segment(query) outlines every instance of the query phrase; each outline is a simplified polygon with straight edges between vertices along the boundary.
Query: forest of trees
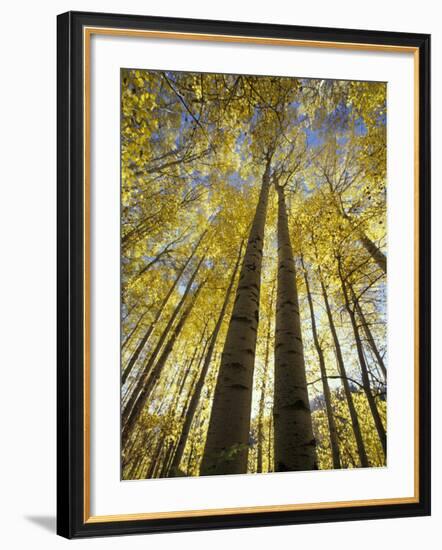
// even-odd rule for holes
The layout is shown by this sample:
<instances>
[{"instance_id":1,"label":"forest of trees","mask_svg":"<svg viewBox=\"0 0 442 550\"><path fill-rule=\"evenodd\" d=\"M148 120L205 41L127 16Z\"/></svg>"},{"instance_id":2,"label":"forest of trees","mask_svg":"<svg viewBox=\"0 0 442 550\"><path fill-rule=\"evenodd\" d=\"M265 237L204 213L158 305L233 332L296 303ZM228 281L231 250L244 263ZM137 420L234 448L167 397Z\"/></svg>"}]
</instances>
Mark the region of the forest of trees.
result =
<instances>
[{"instance_id":1,"label":"forest of trees","mask_svg":"<svg viewBox=\"0 0 442 550\"><path fill-rule=\"evenodd\" d=\"M122 479L131 479L386 466L387 439L386 252L386 83L319 80L283 77L188 73L124 69L121 73L121 463Z\"/></svg>"}]
</instances>

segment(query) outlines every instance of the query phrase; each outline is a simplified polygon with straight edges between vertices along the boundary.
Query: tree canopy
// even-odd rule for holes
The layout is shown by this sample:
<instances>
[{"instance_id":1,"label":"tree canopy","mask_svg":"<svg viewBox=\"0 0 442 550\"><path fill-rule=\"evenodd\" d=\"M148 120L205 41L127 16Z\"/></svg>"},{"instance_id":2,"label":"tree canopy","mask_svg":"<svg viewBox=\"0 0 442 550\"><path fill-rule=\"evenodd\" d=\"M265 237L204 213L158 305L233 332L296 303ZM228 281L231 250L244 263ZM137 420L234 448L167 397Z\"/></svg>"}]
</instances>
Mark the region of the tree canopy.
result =
<instances>
[{"instance_id":1,"label":"tree canopy","mask_svg":"<svg viewBox=\"0 0 442 550\"><path fill-rule=\"evenodd\" d=\"M386 87L384 83L322 80L268 76L212 74L124 69L121 74L121 262L122 474L124 479L377 466L386 465Z\"/></svg>"}]
</instances>

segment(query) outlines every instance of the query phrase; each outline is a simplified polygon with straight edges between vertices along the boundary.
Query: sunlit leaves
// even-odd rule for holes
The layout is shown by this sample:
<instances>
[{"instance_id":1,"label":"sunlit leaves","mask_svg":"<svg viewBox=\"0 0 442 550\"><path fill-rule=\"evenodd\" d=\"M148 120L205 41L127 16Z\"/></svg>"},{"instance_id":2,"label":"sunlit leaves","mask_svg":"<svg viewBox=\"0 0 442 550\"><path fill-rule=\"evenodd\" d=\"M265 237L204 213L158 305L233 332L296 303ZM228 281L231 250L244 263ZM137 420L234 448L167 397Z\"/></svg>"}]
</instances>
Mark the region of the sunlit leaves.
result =
<instances>
[{"instance_id":1,"label":"sunlit leaves","mask_svg":"<svg viewBox=\"0 0 442 550\"><path fill-rule=\"evenodd\" d=\"M336 258L340 259L346 280L358 296L381 353L386 359L385 276L360 242L363 234L385 254L386 248L386 85L378 83L125 69L121 71L121 238L122 364L123 369L145 333L153 323L170 287L202 235L201 244L173 291L122 393L125 400L174 310L201 255L206 255L194 284L205 284L182 330L137 425L139 429L124 456L124 476L129 479L164 475L168 454L179 437L187 400L192 394L206 345L218 314L241 241L248 236L267 158L272 157L272 183L283 185L289 214L290 236L295 256L305 358L320 469L331 467L329 435L316 350L312 339L310 317L299 259L303 257L309 275L320 342L323 349L333 397L333 402L344 468L360 466L321 293L321 277L327 288L348 373L353 380L352 391L371 465L378 466L385 462L360 385L360 372L354 349L354 338L345 309ZM276 195L271 188L265 236L249 454L249 472L256 472L260 421L264 471L272 471L273 342L275 305L272 296L276 274ZM232 307L229 303L180 467L180 475L198 475L221 354ZM385 384L367 340L363 341L372 387L383 419L386 423ZM271 348L266 366L266 336L270 319ZM264 406L260 413L259 401L264 387Z\"/></svg>"}]
</instances>

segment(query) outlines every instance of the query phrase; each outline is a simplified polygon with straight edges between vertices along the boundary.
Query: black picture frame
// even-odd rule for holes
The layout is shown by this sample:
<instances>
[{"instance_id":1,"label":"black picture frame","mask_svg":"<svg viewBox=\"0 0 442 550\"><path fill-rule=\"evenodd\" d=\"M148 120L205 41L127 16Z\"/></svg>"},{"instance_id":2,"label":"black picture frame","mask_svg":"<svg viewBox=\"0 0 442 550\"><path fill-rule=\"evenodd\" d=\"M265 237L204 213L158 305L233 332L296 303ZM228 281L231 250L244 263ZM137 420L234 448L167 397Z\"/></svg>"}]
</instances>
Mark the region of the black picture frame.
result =
<instances>
[{"instance_id":1,"label":"black picture frame","mask_svg":"<svg viewBox=\"0 0 442 550\"><path fill-rule=\"evenodd\" d=\"M58 370L57 393L57 534L70 538L210 529L236 528L321 522L421 516L430 514L430 35L424 34L385 32L170 18L76 12L69 12L58 16L57 63L58 98L57 103L57 176L58 182L57 261L58 281L57 290L58 312L57 316ZM403 46L415 48L419 59L418 85L419 89L419 222L418 231L419 253L419 347L418 354L419 366L419 499L414 503L358 506L305 510L234 513L193 517L170 517L113 521L88 521L85 515L84 468L84 408L85 400L84 357L84 236L85 218L83 188L84 168L84 111L83 52L85 27L97 27L260 37L336 43Z\"/></svg>"}]
</instances>

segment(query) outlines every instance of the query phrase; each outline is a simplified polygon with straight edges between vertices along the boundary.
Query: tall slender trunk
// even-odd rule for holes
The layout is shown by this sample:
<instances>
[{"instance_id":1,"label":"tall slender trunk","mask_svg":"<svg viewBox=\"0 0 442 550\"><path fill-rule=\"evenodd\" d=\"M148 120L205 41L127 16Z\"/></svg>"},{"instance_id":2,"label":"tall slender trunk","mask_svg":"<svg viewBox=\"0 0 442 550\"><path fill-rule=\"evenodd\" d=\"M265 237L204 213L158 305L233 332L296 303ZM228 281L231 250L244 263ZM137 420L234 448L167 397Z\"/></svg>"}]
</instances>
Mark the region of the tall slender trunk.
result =
<instances>
[{"instance_id":1,"label":"tall slender trunk","mask_svg":"<svg viewBox=\"0 0 442 550\"><path fill-rule=\"evenodd\" d=\"M179 405L181 396L187 381L190 377L193 365L197 357L199 350L201 344L205 341L204 345L203 352L199 354L196 370L198 371L206 348L208 339L205 339L206 329L207 331L208 322L206 322L200 337L198 344L194 346L195 348L191 357L190 360L186 361L182 370L184 374L182 375L180 384L178 390L176 402L174 405L173 410L176 411ZM183 411L187 405L185 403L179 416L181 421ZM191 389L193 385L193 379L190 383ZM151 389L154 391L156 386ZM189 393L192 392L190 388Z\"/></svg>"},{"instance_id":2,"label":"tall slender trunk","mask_svg":"<svg viewBox=\"0 0 442 550\"><path fill-rule=\"evenodd\" d=\"M366 395L369 406L379 438L386 457L386 432L379 414L375 399L371 390L370 382L367 365L365 359L363 348L359 333L359 329L356 321L356 317L354 311L351 307L346 283L342 273L342 268L340 259L338 257L338 267L344 299L345 305L350 318L354 334L361 372L363 388Z\"/></svg>"},{"instance_id":3,"label":"tall slender trunk","mask_svg":"<svg viewBox=\"0 0 442 550\"><path fill-rule=\"evenodd\" d=\"M223 302L215 327L211 336L210 341L202 368L197 379L190 402L187 409L185 418L171 468L172 473L178 472L179 466L183 455L190 430L200 398L201 394L211 362L213 353L226 310L227 309L241 259L243 244L241 243L236 263L233 269Z\"/></svg>"},{"instance_id":4,"label":"tall slender trunk","mask_svg":"<svg viewBox=\"0 0 442 550\"><path fill-rule=\"evenodd\" d=\"M206 442L201 465L201 475L245 473L247 469L253 379L259 311L260 288L264 233L270 183L270 169L271 157L268 158L263 176L261 190L242 265L236 294L236 298L228 328L219 370Z\"/></svg>"},{"instance_id":5,"label":"tall slender trunk","mask_svg":"<svg viewBox=\"0 0 442 550\"><path fill-rule=\"evenodd\" d=\"M369 463L365 447L362 436L360 425L348 380L340 344L337 334L335 325L328 298L328 296L322 277L320 270L319 271L319 276L325 305L334 344L339 373L341 377L342 382L352 424L352 427L355 438L359 456L359 459L362 467L368 467Z\"/></svg>"},{"instance_id":6,"label":"tall slender trunk","mask_svg":"<svg viewBox=\"0 0 442 550\"><path fill-rule=\"evenodd\" d=\"M156 382L159 378L179 336L184 326L186 321L189 316L202 289L206 281L200 283L198 287L195 291L188 306L184 312L163 349L163 350L143 390L142 394L148 396L151 392Z\"/></svg>"},{"instance_id":7,"label":"tall slender trunk","mask_svg":"<svg viewBox=\"0 0 442 550\"><path fill-rule=\"evenodd\" d=\"M191 448L190 449L186 466L186 474L190 476L190 472L194 454L195 448L195 441L193 440L191 444Z\"/></svg>"},{"instance_id":8,"label":"tall slender trunk","mask_svg":"<svg viewBox=\"0 0 442 550\"><path fill-rule=\"evenodd\" d=\"M366 234L361 228L357 227L355 220L347 213L335 197L337 196L333 194L333 198L336 208L339 213L351 226L355 231L359 240L364 247L383 272L387 274L387 259L385 255L376 245Z\"/></svg>"},{"instance_id":9,"label":"tall slender trunk","mask_svg":"<svg viewBox=\"0 0 442 550\"><path fill-rule=\"evenodd\" d=\"M162 443L161 439L159 439L156 444L154 452L152 454L152 458L148 466L146 474L143 476L145 479L149 479L154 477L155 470L157 466L161 454L162 448Z\"/></svg>"},{"instance_id":10,"label":"tall slender trunk","mask_svg":"<svg viewBox=\"0 0 442 550\"><path fill-rule=\"evenodd\" d=\"M142 457L139 461L138 460L132 469L131 469L129 473L125 479L130 480L139 479L143 477L141 475L143 471L146 464L146 457Z\"/></svg>"},{"instance_id":11,"label":"tall slender trunk","mask_svg":"<svg viewBox=\"0 0 442 550\"><path fill-rule=\"evenodd\" d=\"M170 421L176 421L177 414L176 413L180 399L183 386L188 376L189 372L188 370L181 374L181 379L177 385L175 392L174 398L172 400L168 415L169 415ZM173 436L167 444L167 449L166 453L161 469L159 476L161 478L168 477L176 447L176 441Z\"/></svg>"},{"instance_id":12,"label":"tall slender trunk","mask_svg":"<svg viewBox=\"0 0 442 550\"><path fill-rule=\"evenodd\" d=\"M158 355L160 352L166 339L169 335L175 320L184 304L194 282L196 276L205 257L203 254L187 284L186 288L180 300L174 310L159 338L156 346L148 359L138 380L124 408L122 416L122 424L124 427L126 423L138 398L138 397L145 387L150 376Z\"/></svg>"},{"instance_id":13,"label":"tall slender trunk","mask_svg":"<svg viewBox=\"0 0 442 550\"><path fill-rule=\"evenodd\" d=\"M354 291L353 287L349 285L352 297L352 300L354 304L359 317L366 336L368 342L381 370L385 380L386 380L387 376L387 372L384 361L378 349L374 338L366 318L359 301Z\"/></svg>"},{"instance_id":14,"label":"tall slender trunk","mask_svg":"<svg viewBox=\"0 0 442 550\"><path fill-rule=\"evenodd\" d=\"M129 316L132 312L138 305L140 303L141 299L137 299L130 307L128 307L126 312L122 317L122 321L124 322Z\"/></svg>"},{"instance_id":15,"label":"tall slender trunk","mask_svg":"<svg viewBox=\"0 0 442 550\"><path fill-rule=\"evenodd\" d=\"M274 464L275 471L317 470L316 453L316 444L313 434L311 413L307 387L297 288L295 267L288 227L288 219L283 188L276 184L278 196L278 265L275 340L275 350L274 425L275 441Z\"/></svg>"},{"instance_id":16,"label":"tall slender trunk","mask_svg":"<svg viewBox=\"0 0 442 550\"><path fill-rule=\"evenodd\" d=\"M161 467L163 463L164 459L165 449L163 441L160 440L159 445L159 451L157 455L157 458L151 470L151 473L150 478L159 478L160 476Z\"/></svg>"},{"instance_id":17,"label":"tall slender trunk","mask_svg":"<svg viewBox=\"0 0 442 550\"><path fill-rule=\"evenodd\" d=\"M174 249L172 247L184 239L187 228L180 235L170 242L151 260L142 267L140 271L133 275L130 280L131 284L135 283L141 276L148 271L165 256L169 255Z\"/></svg>"},{"instance_id":18,"label":"tall slender trunk","mask_svg":"<svg viewBox=\"0 0 442 550\"><path fill-rule=\"evenodd\" d=\"M143 385L142 389L138 395L135 402L123 427L122 433L123 447L134 427L148 398L160 376L168 358L183 327L191 311L204 284L203 281L198 287L191 299L190 303L182 315L166 344L158 360L152 369L150 375Z\"/></svg>"},{"instance_id":19,"label":"tall slender trunk","mask_svg":"<svg viewBox=\"0 0 442 550\"><path fill-rule=\"evenodd\" d=\"M152 268L156 264L160 261L163 256L167 255L168 249L167 247L161 251L150 261L137 273L131 276L129 280L131 285L135 283L141 276ZM128 284L123 287L123 296L127 295L127 292L130 287Z\"/></svg>"},{"instance_id":20,"label":"tall slender trunk","mask_svg":"<svg viewBox=\"0 0 442 550\"><path fill-rule=\"evenodd\" d=\"M207 232L207 228L202 234L189 256L179 271L168 291L162 301L152 322L147 329L143 337L136 348L123 372L122 379L122 385L126 382L127 378L131 372L137 360L147 343L155 327L159 321L164 310L181 277L194 256Z\"/></svg>"},{"instance_id":21,"label":"tall slender trunk","mask_svg":"<svg viewBox=\"0 0 442 550\"><path fill-rule=\"evenodd\" d=\"M175 441L171 440L167 445L167 448L159 476L160 478L164 478L169 476L169 474L171 462L175 447Z\"/></svg>"},{"instance_id":22,"label":"tall slender trunk","mask_svg":"<svg viewBox=\"0 0 442 550\"><path fill-rule=\"evenodd\" d=\"M264 418L265 400L267 388L268 374L268 369L270 352L271 330L275 284L276 281L274 281L271 289L269 310L266 335L264 359L263 374L263 378L259 403L258 416L257 452L257 473L263 473L263 451L264 429Z\"/></svg>"},{"instance_id":23,"label":"tall slender trunk","mask_svg":"<svg viewBox=\"0 0 442 550\"><path fill-rule=\"evenodd\" d=\"M152 448L148 449L147 444L152 438L153 432L147 432L137 429L135 437L132 437L132 440L127 450L126 455L130 456L135 448L134 441L139 443L136 447L135 452L138 456L135 461L135 465L127 478L130 479L137 479L139 470L143 468L143 462L145 461L146 455L149 457L153 449ZM178 402L179 398L183 375L178 368L164 387L164 395L170 395L173 391L173 397L169 406L167 415L171 421L175 414L177 402ZM167 437L161 434L158 438L158 443L162 449L164 447L166 438ZM158 409L154 414L158 415L162 415L162 409L164 405L164 400ZM144 449L144 452L140 453L139 448ZM165 424L168 425L170 421L166 421ZM161 469L164 470L164 463ZM162 477L162 471L161 472L160 477Z\"/></svg>"},{"instance_id":24,"label":"tall slender trunk","mask_svg":"<svg viewBox=\"0 0 442 550\"><path fill-rule=\"evenodd\" d=\"M202 351L199 356L195 370L196 372L191 382L191 383L186 400L182 408L180 415L180 419L181 421L185 418L190 402L192 398L195 386L198 378L199 378L200 368L204 358L205 358L207 348L211 340L213 332L206 338Z\"/></svg>"},{"instance_id":25,"label":"tall slender trunk","mask_svg":"<svg viewBox=\"0 0 442 550\"><path fill-rule=\"evenodd\" d=\"M359 240L363 245L367 251L372 257L377 264L383 271L385 274L387 271L387 260L385 255L369 238L363 231L358 231Z\"/></svg>"},{"instance_id":26,"label":"tall slender trunk","mask_svg":"<svg viewBox=\"0 0 442 550\"><path fill-rule=\"evenodd\" d=\"M123 350L126 346L134 334L137 330L140 324L146 315L148 310L146 309L141 315L136 323L132 329L124 339L121 344L121 349Z\"/></svg>"},{"instance_id":27,"label":"tall slender trunk","mask_svg":"<svg viewBox=\"0 0 442 550\"><path fill-rule=\"evenodd\" d=\"M144 463L147 458L152 458L152 454L157 452L152 446L148 447L148 443L152 438L154 432L143 432L141 435L141 443L140 440L140 430L138 430L134 439L138 439L138 444L135 453L139 455L135 459L135 463L126 479L138 479L141 477L140 473L144 468ZM157 439L155 447L160 454L166 444L165 440L165 436L161 433ZM168 416L172 420L175 406L179 393L179 389L175 389L175 396L172 400L172 404L169 408ZM164 392L164 395L168 395L169 392L178 379L179 371L176 371ZM163 472L165 465L163 461L160 477L164 477ZM144 448L144 452L138 451L139 447ZM131 455L132 451L128 450L126 455ZM159 460L159 455L157 455L156 462ZM156 412L157 415L162 413ZM131 443L131 447L133 450L133 446Z\"/></svg>"},{"instance_id":28,"label":"tall slender trunk","mask_svg":"<svg viewBox=\"0 0 442 550\"><path fill-rule=\"evenodd\" d=\"M269 418L268 425L268 444L267 463L268 465L267 470L268 472L272 472L273 470L272 466L274 461L272 459L272 451L275 451L272 447L272 442L274 441L273 432L272 427L273 429L273 411Z\"/></svg>"},{"instance_id":29,"label":"tall slender trunk","mask_svg":"<svg viewBox=\"0 0 442 550\"><path fill-rule=\"evenodd\" d=\"M167 463L170 459L170 454L173 449L173 441L171 441L167 444L166 441L167 434L161 433L158 438L156 447L155 448L156 457L155 462L159 465L160 456L167 445L167 447L166 456L162 459L160 474L159 472L159 477L166 477L163 473L167 467ZM172 400L172 403L167 414L169 419L166 423L166 425L173 420L174 414L176 409L175 405L179 396L180 381L179 380L180 371L178 369L172 377L172 379L168 382L167 387L164 392L164 395L168 395L172 390L173 386L176 385L176 389L174 391L174 396ZM139 459L139 467L137 466L134 473L129 479L140 479L139 471L143 469L143 462L145 461L146 455L150 456L149 450L146 450ZM142 445L146 447L146 443L152 438L152 433L142 433ZM151 453L153 450L151 447Z\"/></svg>"},{"instance_id":30,"label":"tall slender trunk","mask_svg":"<svg viewBox=\"0 0 442 550\"><path fill-rule=\"evenodd\" d=\"M334 469L341 469L341 462L337 430L333 412L331 394L327 376L326 368L323 350L320 343L317 330L315 315L313 302L311 294L308 276L302 256L301 261L303 269L307 296L309 305L311 320L312 333L315 347L318 355L324 397L329 430L332 459Z\"/></svg>"},{"instance_id":31,"label":"tall slender trunk","mask_svg":"<svg viewBox=\"0 0 442 550\"><path fill-rule=\"evenodd\" d=\"M182 371L182 375L180 383L178 389L178 395L177 400L175 406L175 412L178 409L185 386L187 382L191 377L191 370L197 354L199 345L204 341L204 337L207 326L206 325L201 336L200 340L193 353L191 359L185 362ZM192 386L192 381L190 383Z\"/></svg>"}]
</instances>

